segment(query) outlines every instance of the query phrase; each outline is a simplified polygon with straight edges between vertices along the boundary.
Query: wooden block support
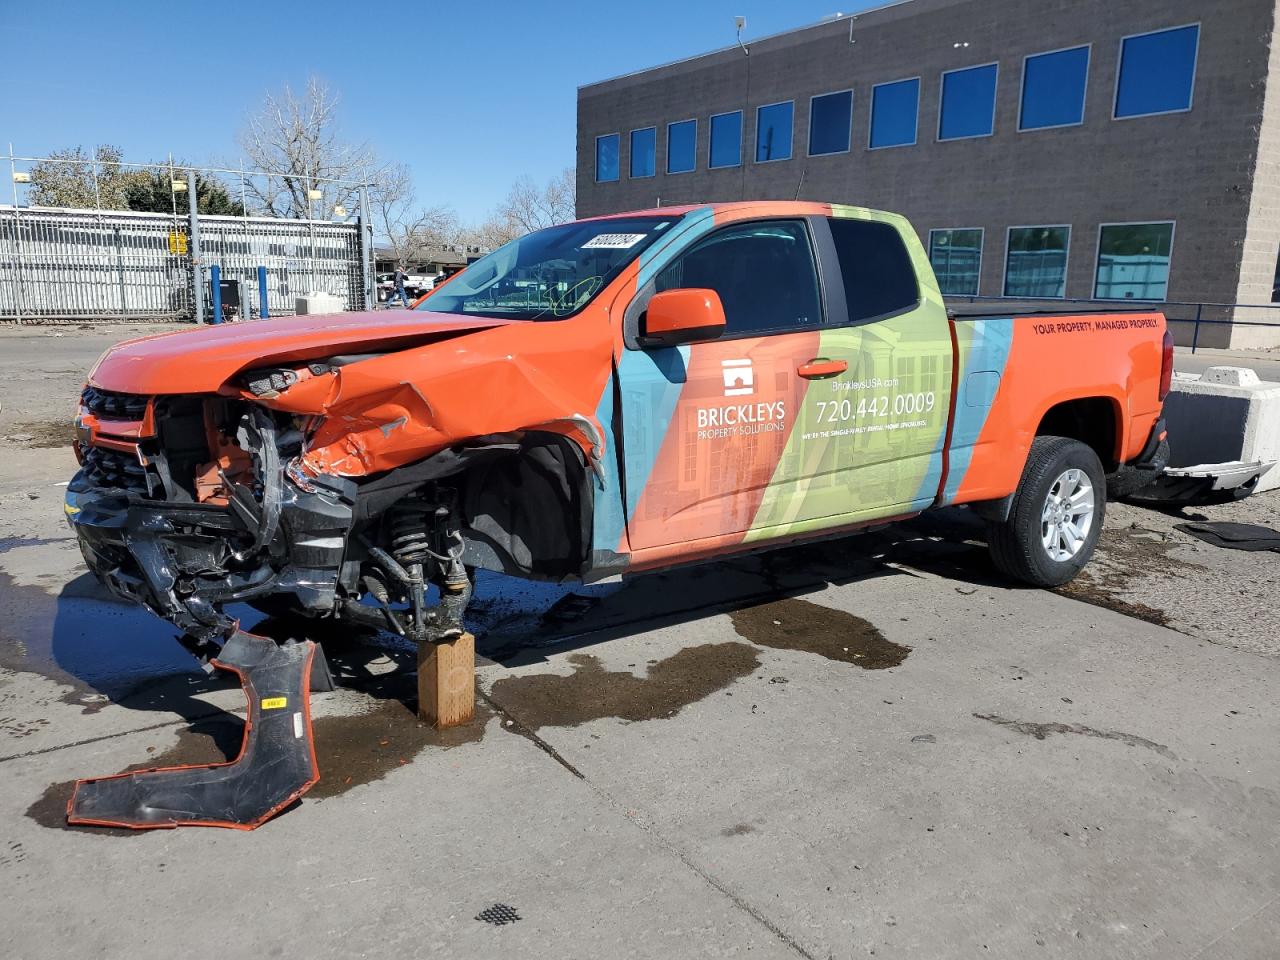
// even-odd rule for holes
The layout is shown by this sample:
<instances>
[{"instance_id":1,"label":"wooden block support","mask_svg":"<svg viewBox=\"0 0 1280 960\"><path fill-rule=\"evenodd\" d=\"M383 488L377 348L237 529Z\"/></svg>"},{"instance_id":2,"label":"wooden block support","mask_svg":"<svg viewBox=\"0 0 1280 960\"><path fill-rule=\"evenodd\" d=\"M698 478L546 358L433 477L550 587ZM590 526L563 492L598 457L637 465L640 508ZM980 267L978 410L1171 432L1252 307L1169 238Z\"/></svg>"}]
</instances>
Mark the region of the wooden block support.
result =
<instances>
[{"instance_id":1,"label":"wooden block support","mask_svg":"<svg viewBox=\"0 0 1280 960\"><path fill-rule=\"evenodd\" d=\"M475 640L471 634L466 633L448 642L419 644L418 677L419 717L437 728L453 727L467 722L473 718L475 706Z\"/></svg>"}]
</instances>

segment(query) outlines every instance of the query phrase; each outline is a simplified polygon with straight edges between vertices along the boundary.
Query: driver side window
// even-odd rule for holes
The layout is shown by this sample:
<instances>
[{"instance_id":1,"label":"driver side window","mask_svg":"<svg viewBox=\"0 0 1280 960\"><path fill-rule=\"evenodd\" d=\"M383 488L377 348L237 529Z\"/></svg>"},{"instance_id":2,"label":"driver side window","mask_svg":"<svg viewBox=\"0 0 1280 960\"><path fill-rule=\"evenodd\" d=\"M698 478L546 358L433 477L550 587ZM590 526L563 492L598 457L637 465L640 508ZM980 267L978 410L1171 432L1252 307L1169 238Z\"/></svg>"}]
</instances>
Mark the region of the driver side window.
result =
<instances>
[{"instance_id":1,"label":"driver side window","mask_svg":"<svg viewBox=\"0 0 1280 960\"><path fill-rule=\"evenodd\" d=\"M706 236L658 275L655 280L656 293L672 289L705 288L717 291L724 309L726 321L725 335L732 337L818 328L823 321L817 274L807 229L803 222L778 220L732 225Z\"/></svg>"}]
</instances>

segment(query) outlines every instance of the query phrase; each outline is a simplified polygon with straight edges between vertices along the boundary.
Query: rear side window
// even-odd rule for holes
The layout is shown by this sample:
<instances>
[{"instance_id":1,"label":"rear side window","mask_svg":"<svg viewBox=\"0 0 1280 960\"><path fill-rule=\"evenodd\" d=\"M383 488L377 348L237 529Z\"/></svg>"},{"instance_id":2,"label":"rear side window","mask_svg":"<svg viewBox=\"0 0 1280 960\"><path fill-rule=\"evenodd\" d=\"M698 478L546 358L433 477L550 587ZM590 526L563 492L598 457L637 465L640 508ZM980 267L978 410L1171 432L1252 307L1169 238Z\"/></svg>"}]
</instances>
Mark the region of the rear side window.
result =
<instances>
[{"instance_id":1,"label":"rear side window","mask_svg":"<svg viewBox=\"0 0 1280 960\"><path fill-rule=\"evenodd\" d=\"M708 288L717 291L725 311L727 336L817 328L823 323L817 275L807 229L801 221L766 221L729 226L706 237L663 271L655 280L656 293L671 289Z\"/></svg>"},{"instance_id":2,"label":"rear side window","mask_svg":"<svg viewBox=\"0 0 1280 960\"><path fill-rule=\"evenodd\" d=\"M919 291L915 269L901 236L894 227L880 222L854 219L830 218L829 222L841 270L850 322L859 322L911 309L919 303Z\"/></svg>"}]
</instances>

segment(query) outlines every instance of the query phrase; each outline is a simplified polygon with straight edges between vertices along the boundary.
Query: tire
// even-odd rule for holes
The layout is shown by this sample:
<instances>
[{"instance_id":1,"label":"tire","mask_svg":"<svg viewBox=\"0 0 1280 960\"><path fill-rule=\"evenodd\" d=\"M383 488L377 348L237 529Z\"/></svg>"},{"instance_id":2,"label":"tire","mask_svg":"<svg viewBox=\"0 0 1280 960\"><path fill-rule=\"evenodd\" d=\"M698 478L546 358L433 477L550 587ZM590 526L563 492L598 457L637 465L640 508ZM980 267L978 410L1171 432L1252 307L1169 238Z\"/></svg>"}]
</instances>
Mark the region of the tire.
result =
<instances>
[{"instance_id":1,"label":"tire","mask_svg":"<svg viewBox=\"0 0 1280 960\"><path fill-rule=\"evenodd\" d=\"M989 523L988 542L993 562L1004 575L1036 587L1056 587L1071 581L1091 559L1104 524L1107 485L1103 468L1095 452L1083 443L1068 438L1044 436L1034 439L1007 521Z\"/></svg>"}]
</instances>

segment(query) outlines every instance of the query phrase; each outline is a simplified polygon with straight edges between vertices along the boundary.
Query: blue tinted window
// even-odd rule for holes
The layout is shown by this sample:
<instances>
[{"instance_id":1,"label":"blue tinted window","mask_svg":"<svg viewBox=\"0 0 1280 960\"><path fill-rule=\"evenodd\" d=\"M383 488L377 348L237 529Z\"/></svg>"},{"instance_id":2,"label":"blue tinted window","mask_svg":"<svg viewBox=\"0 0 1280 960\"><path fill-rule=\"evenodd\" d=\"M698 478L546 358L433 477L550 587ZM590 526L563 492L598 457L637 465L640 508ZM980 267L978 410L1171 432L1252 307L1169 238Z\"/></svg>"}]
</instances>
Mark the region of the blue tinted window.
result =
<instances>
[{"instance_id":1,"label":"blue tinted window","mask_svg":"<svg viewBox=\"0 0 1280 960\"><path fill-rule=\"evenodd\" d=\"M995 98L998 68L993 64L955 71L943 74L939 130L939 140L946 140L990 135L993 131Z\"/></svg>"},{"instance_id":2,"label":"blue tinted window","mask_svg":"<svg viewBox=\"0 0 1280 960\"><path fill-rule=\"evenodd\" d=\"M1114 113L1117 118L1186 110L1191 107L1198 42L1199 26L1190 26L1124 39L1122 46L1120 72Z\"/></svg>"},{"instance_id":3,"label":"blue tinted window","mask_svg":"<svg viewBox=\"0 0 1280 960\"><path fill-rule=\"evenodd\" d=\"M636 178L651 177L655 175L656 167L656 128L651 127L631 131L630 138L630 178Z\"/></svg>"},{"instance_id":4,"label":"blue tinted window","mask_svg":"<svg viewBox=\"0 0 1280 960\"><path fill-rule=\"evenodd\" d=\"M620 137L618 134L596 137L596 182L615 181L619 179L619 151Z\"/></svg>"},{"instance_id":5,"label":"blue tinted window","mask_svg":"<svg viewBox=\"0 0 1280 960\"><path fill-rule=\"evenodd\" d=\"M1079 124L1083 121L1087 75L1089 62L1089 48L1086 46L1029 57L1025 60L1019 129L1035 129Z\"/></svg>"},{"instance_id":6,"label":"blue tinted window","mask_svg":"<svg viewBox=\"0 0 1280 960\"><path fill-rule=\"evenodd\" d=\"M1067 258L1070 230L1065 226L1012 228L1009 232L1004 291L1004 296L1031 299L1064 297Z\"/></svg>"},{"instance_id":7,"label":"blue tinted window","mask_svg":"<svg viewBox=\"0 0 1280 960\"><path fill-rule=\"evenodd\" d=\"M787 102L758 107L757 113L756 144L756 162L790 159L792 154L793 102Z\"/></svg>"},{"instance_id":8,"label":"blue tinted window","mask_svg":"<svg viewBox=\"0 0 1280 960\"><path fill-rule=\"evenodd\" d=\"M710 167L727 167L740 165L741 158L742 111L729 113L712 116L710 123Z\"/></svg>"},{"instance_id":9,"label":"blue tinted window","mask_svg":"<svg viewBox=\"0 0 1280 960\"><path fill-rule=\"evenodd\" d=\"M1094 297L1098 299L1162 300L1166 298L1174 227L1172 223L1108 225L1101 228Z\"/></svg>"},{"instance_id":10,"label":"blue tinted window","mask_svg":"<svg viewBox=\"0 0 1280 960\"><path fill-rule=\"evenodd\" d=\"M920 82L918 78L880 85L873 88L869 145L873 148L914 144L916 140Z\"/></svg>"},{"instance_id":11,"label":"blue tinted window","mask_svg":"<svg viewBox=\"0 0 1280 960\"><path fill-rule=\"evenodd\" d=\"M813 97L810 102L810 119L808 149L810 156L845 152L850 149L852 106L852 92L846 91Z\"/></svg>"},{"instance_id":12,"label":"blue tinted window","mask_svg":"<svg viewBox=\"0 0 1280 960\"><path fill-rule=\"evenodd\" d=\"M979 286L983 239L983 231L979 229L945 229L930 231L930 260L943 295L977 296Z\"/></svg>"},{"instance_id":13,"label":"blue tinted window","mask_svg":"<svg viewBox=\"0 0 1280 960\"><path fill-rule=\"evenodd\" d=\"M670 174L694 171L696 163L696 143L697 123L696 119L668 124L667 138L668 150L666 173Z\"/></svg>"}]
</instances>

